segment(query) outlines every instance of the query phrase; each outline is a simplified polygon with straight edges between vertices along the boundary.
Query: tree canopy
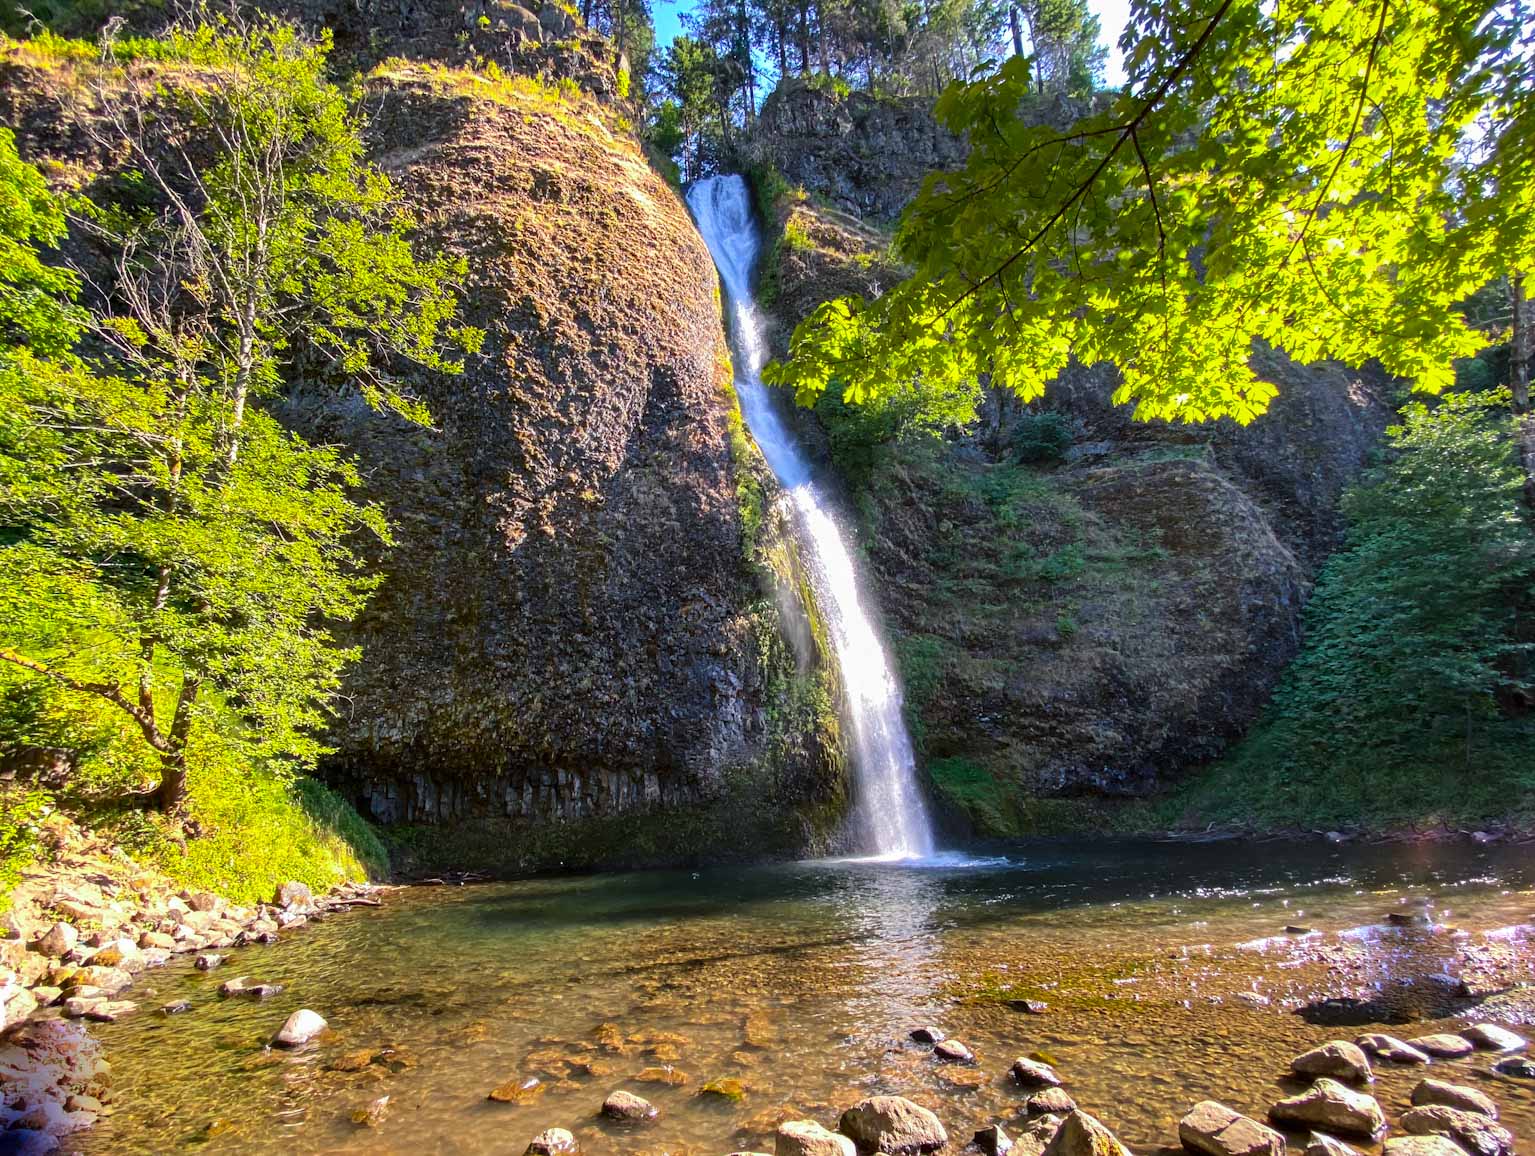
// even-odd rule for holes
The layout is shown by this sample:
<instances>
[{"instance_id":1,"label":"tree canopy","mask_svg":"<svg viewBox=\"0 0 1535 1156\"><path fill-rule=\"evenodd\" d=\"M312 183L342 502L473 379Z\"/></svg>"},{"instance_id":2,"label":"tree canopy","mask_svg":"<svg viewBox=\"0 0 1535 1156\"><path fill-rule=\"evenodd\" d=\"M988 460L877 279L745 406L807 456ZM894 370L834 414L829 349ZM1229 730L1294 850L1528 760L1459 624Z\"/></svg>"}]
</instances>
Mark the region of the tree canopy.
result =
<instances>
[{"instance_id":1,"label":"tree canopy","mask_svg":"<svg viewBox=\"0 0 1535 1156\"><path fill-rule=\"evenodd\" d=\"M338 448L311 445L281 425L270 410L288 376L298 374L360 391L368 401L419 423L427 414L402 388L397 368L405 362L453 373L482 335L455 320L461 262L415 254L410 225L387 178L364 159L356 97L325 77L326 46L279 22L260 20L172 33L165 48L169 81L154 86L105 64L85 118L108 156L124 156L131 168L110 203L77 202L74 223L111 253L111 272L93 269L90 311L79 305L80 277L44 261L39 250L64 239L65 213L36 170L19 159L11 133L0 133L0 548L0 684L20 679L86 709L113 711L161 762L157 801L174 808L186 789L189 753L215 742L259 758L306 765L322 750L316 737L353 650L336 644L330 629L358 612L374 583L359 552L364 537L389 538L381 512L352 498L357 471Z\"/></svg>"},{"instance_id":2,"label":"tree canopy","mask_svg":"<svg viewBox=\"0 0 1535 1156\"><path fill-rule=\"evenodd\" d=\"M897 245L915 275L880 299L826 302L795 331L789 359L764 374L808 402L833 383L855 402L917 380L938 388L983 376L1026 399L1037 397L1069 360L1116 363L1124 377L1115 400L1134 403L1139 418L1250 420L1265 410L1275 391L1248 366L1257 342L1280 348L1302 362L1330 356L1356 365L1372 358L1431 392L1452 381L1452 362L1485 343L1456 306L1485 283L1528 267L1535 258L1535 51L1515 6L1472 0L1431 5L1343 0L1136 0L1123 42L1130 82L1121 94L1094 102L1064 128L1025 116L1033 71L1021 57L976 80L950 85L936 106L939 117L972 145L964 170L931 175L901 223Z\"/></svg>"}]
</instances>

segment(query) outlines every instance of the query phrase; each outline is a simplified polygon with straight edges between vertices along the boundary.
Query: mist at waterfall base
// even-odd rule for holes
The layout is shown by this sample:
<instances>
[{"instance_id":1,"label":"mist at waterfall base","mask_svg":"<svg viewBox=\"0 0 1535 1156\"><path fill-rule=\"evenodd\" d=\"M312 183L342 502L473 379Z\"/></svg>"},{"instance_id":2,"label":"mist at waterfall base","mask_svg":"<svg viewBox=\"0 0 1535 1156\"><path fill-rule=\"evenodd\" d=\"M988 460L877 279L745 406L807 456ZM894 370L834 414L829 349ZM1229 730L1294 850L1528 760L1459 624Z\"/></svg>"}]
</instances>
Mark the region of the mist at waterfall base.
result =
<instances>
[{"instance_id":1,"label":"mist at waterfall base","mask_svg":"<svg viewBox=\"0 0 1535 1156\"><path fill-rule=\"evenodd\" d=\"M860 850L875 859L946 862L947 857L934 856L934 840L924 800L917 782L914 751L903 717L901 688L865 603L850 547L798 442L780 416L760 374L766 360L763 322L752 295L752 277L760 245L748 186L738 174L703 179L692 186L686 198L724 286L737 390L745 424L792 505L797 540L814 583L818 604L837 661L855 780L854 831Z\"/></svg>"}]
</instances>

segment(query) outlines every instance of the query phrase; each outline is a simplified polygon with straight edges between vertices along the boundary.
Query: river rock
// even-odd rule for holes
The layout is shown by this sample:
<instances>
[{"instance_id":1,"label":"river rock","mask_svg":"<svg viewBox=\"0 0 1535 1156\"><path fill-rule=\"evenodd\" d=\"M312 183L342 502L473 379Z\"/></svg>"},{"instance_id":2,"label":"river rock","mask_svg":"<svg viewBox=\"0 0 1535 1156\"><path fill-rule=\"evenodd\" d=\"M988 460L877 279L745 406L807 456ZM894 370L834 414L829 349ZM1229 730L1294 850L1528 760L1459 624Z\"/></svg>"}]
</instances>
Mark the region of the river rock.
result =
<instances>
[{"instance_id":1,"label":"river rock","mask_svg":"<svg viewBox=\"0 0 1535 1156\"><path fill-rule=\"evenodd\" d=\"M941 1060L962 1063L973 1063L975 1058L970 1048L962 1042L956 1039L945 1039L934 1045L934 1055Z\"/></svg>"},{"instance_id":2,"label":"river rock","mask_svg":"<svg viewBox=\"0 0 1535 1156\"><path fill-rule=\"evenodd\" d=\"M1426 1106L1439 1105L1480 1114L1494 1120L1498 1119L1498 1109L1491 1098L1477 1089L1432 1079L1424 1079L1411 1092L1411 1105L1416 1106Z\"/></svg>"},{"instance_id":3,"label":"river rock","mask_svg":"<svg viewBox=\"0 0 1535 1156\"><path fill-rule=\"evenodd\" d=\"M1001 1125L992 1125L976 1131L971 1143L986 1156L1008 1156L1013 1147L1013 1142Z\"/></svg>"},{"instance_id":4,"label":"river rock","mask_svg":"<svg viewBox=\"0 0 1535 1156\"><path fill-rule=\"evenodd\" d=\"M1431 1064L1431 1057L1425 1052L1395 1037L1381 1033L1367 1033L1356 1038L1355 1043L1360 1047L1381 1059L1397 1063L1412 1064Z\"/></svg>"},{"instance_id":5,"label":"river rock","mask_svg":"<svg viewBox=\"0 0 1535 1156\"><path fill-rule=\"evenodd\" d=\"M1480 1114L1443 1106L1413 1107L1402 1115L1399 1122L1405 1132L1415 1135L1446 1135L1474 1156L1511 1156L1514 1150L1512 1136L1507 1130Z\"/></svg>"},{"instance_id":6,"label":"river rock","mask_svg":"<svg viewBox=\"0 0 1535 1156\"><path fill-rule=\"evenodd\" d=\"M729 1102L738 1103L746 1098L746 1087L741 1080L730 1077L709 1080L699 1089L699 1097L721 1099Z\"/></svg>"},{"instance_id":7,"label":"river rock","mask_svg":"<svg viewBox=\"0 0 1535 1156\"><path fill-rule=\"evenodd\" d=\"M1466 1156L1465 1150L1446 1136L1438 1135L1395 1137L1387 1140L1382 1150L1383 1156Z\"/></svg>"},{"instance_id":8,"label":"river rock","mask_svg":"<svg viewBox=\"0 0 1535 1156\"><path fill-rule=\"evenodd\" d=\"M1063 1082L1051 1065L1021 1057L1014 1061L1010 1069L1011 1078L1022 1086L1045 1087L1059 1087Z\"/></svg>"},{"instance_id":9,"label":"river rock","mask_svg":"<svg viewBox=\"0 0 1535 1156\"><path fill-rule=\"evenodd\" d=\"M499 1085L488 1093L487 1099L500 1103L525 1104L531 1103L542 1097L547 1090L547 1085L535 1077L514 1077ZM370 1056L368 1063L373 1062Z\"/></svg>"},{"instance_id":10,"label":"river rock","mask_svg":"<svg viewBox=\"0 0 1535 1156\"><path fill-rule=\"evenodd\" d=\"M1058 1114L1063 1116L1077 1110L1077 1106L1074 1100L1062 1087L1049 1087L1028 1097L1025 1103L1025 1110L1030 1115Z\"/></svg>"},{"instance_id":11,"label":"river rock","mask_svg":"<svg viewBox=\"0 0 1535 1156\"><path fill-rule=\"evenodd\" d=\"M1372 1137L1384 1129L1386 1122L1383 1112L1374 1097L1354 1091L1331 1079L1323 1077L1314 1086L1301 1094L1278 1101L1269 1110L1269 1117L1276 1124L1320 1129Z\"/></svg>"},{"instance_id":12,"label":"river rock","mask_svg":"<svg viewBox=\"0 0 1535 1156\"><path fill-rule=\"evenodd\" d=\"M690 1076L685 1072L668 1065L646 1067L631 1077L637 1082L663 1084L671 1086L681 1086L690 1082Z\"/></svg>"},{"instance_id":13,"label":"river rock","mask_svg":"<svg viewBox=\"0 0 1535 1156\"><path fill-rule=\"evenodd\" d=\"M1370 1082L1373 1078L1369 1061L1358 1045L1341 1040L1333 1040L1295 1057L1291 1062L1291 1069L1298 1074L1313 1077L1326 1077L1357 1082Z\"/></svg>"},{"instance_id":14,"label":"river rock","mask_svg":"<svg viewBox=\"0 0 1535 1156\"><path fill-rule=\"evenodd\" d=\"M775 1143L775 1156L857 1156L857 1148L850 1138L827 1130L814 1121L801 1120L782 1123L777 1129Z\"/></svg>"},{"instance_id":15,"label":"river rock","mask_svg":"<svg viewBox=\"0 0 1535 1156\"><path fill-rule=\"evenodd\" d=\"M837 1129L855 1142L861 1150L889 1154L906 1154L932 1152L947 1145L948 1137L943 1125L932 1112L903 1097L893 1096L876 1096L863 1101L843 1112Z\"/></svg>"},{"instance_id":16,"label":"river rock","mask_svg":"<svg viewBox=\"0 0 1535 1156\"><path fill-rule=\"evenodd\" d=\"M909 1034L909 1038L913 1041L926 1044L935 1044L947 1038L946 1034L939 1028L924 1025L913 1030Z\"/></svg>"},{"instance_id":17,"label":"river rock","mask_svg":"<svg viewBox=\"0 0 1535 1156\"><path fill-rule=\"evenodd\" d=\"M141 933L138 942L141 949L148 948L155 948L170 951L176 947L176 942L171 935L151 930L147 930Z\"/></svg>"},{"instance_id":18,"label":"river rock","mask_svg":"<svg viewBox=\"0 0 1535 1156\"><path fill-rule=\"evenodd\" d=\"M276 905L286 910L309 907L312 903L313 896L309 887L301 882L291 881L279 886L276 892L275 899Z\"/></svg>"},{"instance_id":19,"label":"river rock","mask_svg":"<svg viewBox=\"0 0 1535 1156\"><path fill-rule=\"evenodd\" d=\"M1108 1128L1090 1114L1079 1110L1067 1116L1044 1151L1046 1156L1131 1156L1128 1150Z\"/></svg>"},{"instance_id":20,"label":"river rock","mask_svg":"<svg viewBox=\"0 0 1535 1156\"><path fill-rule=\"evenodd\" d=\"M602 1115L611 1119L632 1122L637 1122L653 1119L659 1114L655 1106L643 1098L623 1090L612 1092L603 1103L600 1110Z\"/></svg>"},{"instance_id":21,"label":"river rock","mask_svg":"<svg viewBox=\"0 0 1535 1156\"><path fill-rule=\"evenodd\" d=\"M1436 1033L1411 1039L1406 1043L1434 1057L1443 1058L1460 1058L1472 1053L1475 1045L1458 1035L1447 1033Z\"/></svg>"},{"instance_id":22,"label":"river rock","mask_svg":"<svg viewBox=\"0 0 1535 1156\"><path fill-rule=\"evenodd\" d=\"M291 1014L275 1036L273 1042L282 1047L297 1047L309 1042L327 1028L327 1021L317 1013L308 1009L299 1009Z\"/></svg>"},{"instance_id":23,"label":"river rock","mask_svg":"<svg viewBox=\"0 0 1535 1156\"><path fill-rule=\"evenodd\" d=\"M1320 1132L1312 1132L1309 1136L1304 1156L1360 1156L1357 1150L1347 1143Z\"/></svg>"},{"instance_id":24,"label":"river rock","mask_svg":"<svg viewBox=\"0 0 1535 1156\"><path fill-rule=\"evenodd\" d=\"M194 959L194 966L197 970L210 971L222 965L225 957L217 953L209 952L200 954Z\"/></svg>"},{"instance_id":25,"label":"river rock","mask_svg":"<svg viewBox=\"0 0 1535 1156\"><path fill-rule=\"evenodd\" d=\"M384 1095L354 1109L350 1116L353 1123L359 1126L376 1128L382 1124L387 1115L391 1099L390 1095Z\"/></svg>"},{"instance_id":26,"label":"river rock","mask_svg":"<svg viewBox=\"0 0 1535 1156\"><path fill-rule=\"evenodd\" d=\"M573 1156L580 1151L574 1135L564 1128L550 1128L536 1135L525 1150L524 1156Z\"/></svg>"},{"instance_id":27,"label":"river rock","mask_svg":"<svg viewBox=\"0 0 1535 1156\"><path fill-rule=\"evenodd\" d=\"M1285 1156L1286 1146L1284 1138L1276 1131L1214 1100L1206 1100L1195 1105L1179 1122L1179 1139L1186 1149L1215 1156Z\"/></svg>"},{"instance_id":28,"label":"river rock","mask_svg":"<svg viewBox=\"0 0 1535 1156\"><path fill-rule=\"evenodd\" d=\"M1494 1065L1494 1070L1505 1075L1526 1079L1535 1079L1535 1060L1525 1056L1507 1057Z\"/></svg>"},{"instance_id":29,"label":"river rock","mask_svg":"<svg viewBox=\"0 0 1535 1156\"><path fill-rule=\"evenodd\" d=\"M1477 1047L1497 1051L1511 1051L1526 1047L1527 1041L1522 1037L1498 1024L1482 1023L1463 1030L1459 1035Z\"/></svg>"},{"instance_id":30,"label":"river rock","mask_svg":"<svg viewBox=\"0 0 1535 1156\"><path fill-rule=\"evenodd\" d=\"M80 936L74 925L66 922L57 922L33 945L35 950L47 956L62 957L75 947Z\"/></svg>"},{"instance_id":31,"label":"river rock","mask_svg":"<svg viewBox=\"0 0 1535 1156\"><path fill-rule=\"evenodd\" d=\"M161 1006L158 1010L161 1015L166 1016L181 1014L191 1011L193 1006L189 1000L181 999Z\"/></svg>"}]
</instances>

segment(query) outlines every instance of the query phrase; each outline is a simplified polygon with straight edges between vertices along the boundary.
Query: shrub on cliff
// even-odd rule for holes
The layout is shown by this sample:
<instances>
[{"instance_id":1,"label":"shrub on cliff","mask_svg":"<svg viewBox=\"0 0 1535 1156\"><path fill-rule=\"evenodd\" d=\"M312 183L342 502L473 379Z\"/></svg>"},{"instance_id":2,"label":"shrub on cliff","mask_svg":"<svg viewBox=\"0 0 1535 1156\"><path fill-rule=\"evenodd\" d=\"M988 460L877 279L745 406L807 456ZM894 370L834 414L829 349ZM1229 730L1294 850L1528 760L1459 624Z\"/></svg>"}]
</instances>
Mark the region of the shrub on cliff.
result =
<instances>
[{"instance_id":1,"label":"shrub on cliff","mask_svg":"<svg viewBox=\"0 0 1535 1156\"><path fill-rule=\"evenodd\" d=\"M357 100L325 78L326 48L280 22L221 23L172 34L166 56L187 69L187 80L156 86L103 67L87 124L106 155L127 155L144 196L129 205L79 206L75 221L115 253L114 275L91 314L76 304L77 277L38 256L66 234L65 214L36 171L19 159L10 133L0 134L0 393L0 668L46 687L66 711L113 721L158 767L152 798L167 810L181 807L200 748L265 772L309 766L322 749L316 737L353 651L336 645L327 626L357 614L374 584L353 545L361 533L389 537L381 513L352 499L356 468L334 447L311 445L282 427L267 408L292 370L358 389L370 403L424 422L424 409L400 391L388 368L400 358L450 372L480 335L454 322L459 264L414 253L390 182L364 159Z\"/></svg>"}]
</instances>

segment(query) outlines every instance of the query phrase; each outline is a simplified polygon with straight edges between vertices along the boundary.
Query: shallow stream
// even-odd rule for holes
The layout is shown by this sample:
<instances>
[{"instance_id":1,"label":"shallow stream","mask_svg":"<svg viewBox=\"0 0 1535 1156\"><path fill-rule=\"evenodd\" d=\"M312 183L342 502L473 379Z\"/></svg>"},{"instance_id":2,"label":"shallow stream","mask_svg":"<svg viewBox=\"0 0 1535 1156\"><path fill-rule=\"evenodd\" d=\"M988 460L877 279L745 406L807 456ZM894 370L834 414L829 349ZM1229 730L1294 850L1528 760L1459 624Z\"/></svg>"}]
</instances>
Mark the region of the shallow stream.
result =
<instances>
[{"instance_id":1,"label":"shallow stream","mask_svg":"<svg viewBox=\"0 0 1535 1156\"><path fill-rule=\"evenodd\" d=\"M145 1011L98 1032L115 1072L116 1112L73 1147L80 1152L512 1153L547 1126L571 1128L587 1154L771 1152L776 1122L807 1115L833 1127L841 1109L875 1092L901 1093L932 1107L962 1144L978 1126L1017 1118L1024 1097L1005 1077L1013 1057L1042 1051L1056 1063L1073 1095L1138 1153L1176 1144L1176 1120L1194 1101L1211 1096L1254 1115L1297 1087L1282 1078L1290 1056L1327 1038L1352 1038L1374 1022L1403 1037L1492 1017L1456 994L1461 979L1495 988L1532 977L1535 851L1522 847L1103 844L1016 847L995 860L940 859L923 864L837 862L409 888L386 893L384 909L353 912L295 932L276 947L239 949L226 967L206 975L183 965L141 977L132 994ZM1465 1061L1436 1061L1432 1074L1489 1090L1516 1136L1535 1137L1535 1087L1491 1073L1493 1058L1482 1052ZM268 1050L263 1043L296 1007L319 1010L333 1030L296 1054ZM623 1087L658 1105L659 1120L628 1130L596 1119L603 1097ZM928 1022L967 1042L979 1059L973 1069L940 1063L905 1037ZM1422 1071L1381 1067L1374 1091L1393 1120ZM244 972L286 988L266 1003L219 999L218 982ZM352 1123L352 1111L387 1093L390 1109L376 1128ZM1387 912L1419 914L1424 900L1439 929L1386 925ZM525 1103L489 1102L492 1088L534 1080ZM743 1099L700 1093L706 1082L739 1079ZM191 1012L163 1019L151 1009L184 997ZM1041 1016L1011 1006L1026 998L1049 1003Z\"/></svg>"}]
</instances>

